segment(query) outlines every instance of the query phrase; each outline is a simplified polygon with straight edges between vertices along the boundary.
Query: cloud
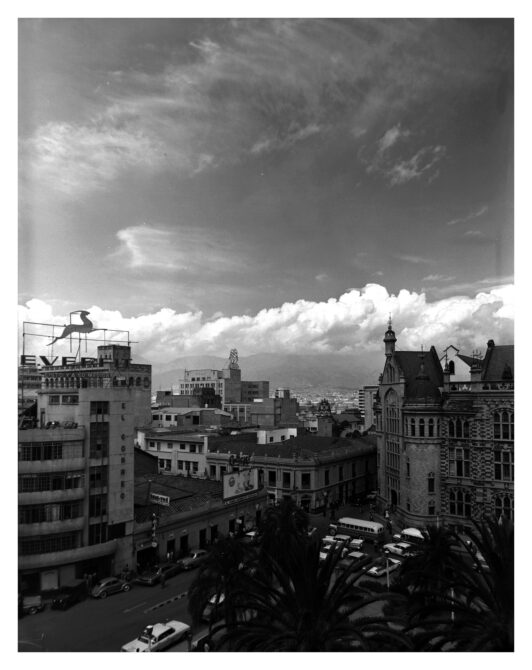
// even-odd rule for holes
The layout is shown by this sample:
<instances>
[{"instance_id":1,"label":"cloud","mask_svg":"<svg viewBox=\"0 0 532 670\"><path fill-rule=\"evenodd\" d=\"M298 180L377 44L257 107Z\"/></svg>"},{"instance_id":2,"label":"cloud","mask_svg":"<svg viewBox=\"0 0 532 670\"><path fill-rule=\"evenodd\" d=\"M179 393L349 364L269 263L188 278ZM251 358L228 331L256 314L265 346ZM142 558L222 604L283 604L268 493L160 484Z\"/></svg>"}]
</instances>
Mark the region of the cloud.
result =
<instances>
[{"instance_id":1,"label":"cloud","mask_svg":"<svg viewBox=\"0 0 532 670\"><path fill-rule=\"evenodd\" d=\"M377 143L378 153L382 155L386 151L389 149L401 139L403 138L407 138L411 135L410 131L406 131L401 130L400 123L386 131Z\"/></svg>"},{"instance_id":2,"label":"cloud","mask_svg":"<svg viewBox=\"0 0 532 670\"><path fill-rule=\"evenodd\" d=\"M384 171L391 185L400 185L415 179L419 179L424 175L429 176L431 181L435 175L434 171L430 174L436 164L445 156L446 150L444 146L439 145L437 146L427 146L422 148L414 155L408 159L401 161Z\"/></svg>"},{"instance_id":3,"label":"cloud","mask_svg":"<svg viewBox=\"0 0 532 670\"><path fill-rule=\"evenodd\" d=\"M397 254L395 257L400 260L411 263L416 264L429 264L434 262L433 260L414 255L401 254Z\"/></svg>"},{"instance_id":4,"label":"cloud","mask_svg":"<svg viewBox=\"0 0 532 670\"><path fill-rule=\"evenodd\" d=\"M408 144L416 140L414 133L406 129L402 129L399 123L386 131L375 143L376 148L370 158L363 157L369 152L366 146L362 152L361 157L366 164L366 173L371 174L381 174L391 186L395 186L426 177L429 184L440 174L434 167L443 159L446 153L446 147L442 145L429 145L421 147L414 154Z\"/></svg>"},{"instance_id":5,"label":"cloud","mask_svg":"<svg viewBox=\"0 0 532 670\"><path fill-rule=\"evenodd\" d=\"M451 281L456 278L453 276L449 276L438 274L430 274L423 278L422 281L429 281L433 282L446 281Z\"/></svg>"},{"instance_id":6,"label":"cloud","mask_svg":"<svg viewBox=\"0 0 532 670\"><path fill-rule=\"evenodd\" d=\"M172 228L143 224L122 229L117 232L118 247L109 257L114 265L118 261L124 268L134 271L154 270L164 272L186 272L192 274L201 272L202 277L215 273L241 271L248 268L247 255L243 249L237 247L233 240L229 241L215 231L204 231L198 228L179 226Z\"/></svg>"},{"instance_id":7,"label":"cloud","mask_svg":"<svg viewBox=\"0 0 532 670\"><path fill-rule=\"evenodd\" d=\"M54 121L38 127L32 135L22 139L21 174L46 189L72 195L109 187L120 176L134 167L153 175L168 169L178 176L189 176L252 159L263 152L282 152L317 135L339 134L356 142L363 136L369 138L380 128L369 165L395 187L413 180L434 179L445 149L440 145L413 145L419 132L396 123L382 132L383 115L406 114L413 103L438 100L443 81L447 92L482 87L495 76L490 59L490 42L473 41L478 68L456 68L455 55L449 53L447 27L432 21L332 20L261 20L205 20L201 33L179 48L147 43L138 47L141 51L126 68L114 64L105 75L106 81L80 118ZM430 40L431 58L420 58L420 45ZM148 62L140 60L155 50L159 59ZM459 27L470 41L475 37L466 25ZM95 29L88 19L87 30Z\"/></svg>"},{"instance_id":8,"label":"cloud","mask_svg":"<svg viewBox=\"0 0 532 670\"><path fill-rule=\"evenodd\" d=\"M456 218L445 223L448 226L453 226L460 223L464 223L476 218L480 217L488 211L489 209L487 205L482 205L478 210L460 218Z\"/></svg>"},{"instance_id":9,"label":"cloud","mask_svg":"<svg viewBox=\"0 0 532 670\"><path fill-rule=\"evenodd\" d=\"M513 343L514 285L505 285L477 293L474 297L454 296L429 302L425 294L401 290L395 295L379 284L368 284L362 289L351 289L339 297L317 302L302 300L263 310L253 315L217 316L206 321L200 311L179 313L167 308L148 314L127 318L116 311L107 311L95 306L87 308L96 327L129 331L131 340L139 342L133 345L133 354L161 368L170 358L192 354L224 355L235 346L245 356L261 352L296 353L351 353L356 367L356 359L368 352L382 352L382 337L391 312L399 350L434 345L439 351L451 343L464 351L482 348L490 337L498 343ZM48 303L38 300L31 300L19 308L19 324L24 320L61 324L68 323L68 315L56 315ZM46 338L29 338L26 343L26 350L36 353L46 350ZM66 344L56 343L54 351L68 353Z\"/></svg>"},{"instance_id":10,"label":"cloud","mask_svg":"<svg viewBox=\"0 0 532 670\"><path fill-rule=\"evenodd\" d=\"M71 195L86 191L103 189L112 181L125 171L132 168L151 169L161 164L164 155L163 146L155 137L149 137L140 129L134 126L119 128L108 125L100 126L78 126L68 123L46 124L38 130L35 135L22 143L21 152L21 161L26 167L28 173L49 184L62 193Z\"/></svg>"},{"instance_id":11,"label":"cloud","mask_svg":"<svg viewBox=\"0 0 532 670\"><path fill-rule=\"evenodd\" d=\"M315 279L319 282L321 282L325 281L329 279L329 275L325 273L321 273L317 275L316 275Z\"/></svg>"}]
</instances>

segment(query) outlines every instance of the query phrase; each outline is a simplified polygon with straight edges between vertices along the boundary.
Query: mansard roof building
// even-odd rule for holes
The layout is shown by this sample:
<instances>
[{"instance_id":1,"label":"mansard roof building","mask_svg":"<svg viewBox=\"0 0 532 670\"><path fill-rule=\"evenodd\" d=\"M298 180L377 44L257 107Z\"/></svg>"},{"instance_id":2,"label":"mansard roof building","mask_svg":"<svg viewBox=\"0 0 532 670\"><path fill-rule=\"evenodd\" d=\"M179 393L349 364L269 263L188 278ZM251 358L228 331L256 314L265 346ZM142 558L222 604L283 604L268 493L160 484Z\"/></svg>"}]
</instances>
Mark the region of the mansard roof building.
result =
<instances>
[{"instance_id":1,"label":"mansard roof building","mask_svg":"<svg viewBox=\"0 0 532 670\"><path fill-rule=\"evenodd\" d=\"M489 340L485 357L460 355L455 347L449 347L441 360L433 346L427 351L395 351L396 338L390 321L384 338L386 359L374 406L377 435L378 498L380 506L395 509L397 521L406 525L419 527L443 523L459 528L487 513L502 514L513 519L514 507L513 441L514 387L514 345L495 345L494 340ZM450 364L447 353L451 348L460 365Z\"/></svg>"}]
</instances>

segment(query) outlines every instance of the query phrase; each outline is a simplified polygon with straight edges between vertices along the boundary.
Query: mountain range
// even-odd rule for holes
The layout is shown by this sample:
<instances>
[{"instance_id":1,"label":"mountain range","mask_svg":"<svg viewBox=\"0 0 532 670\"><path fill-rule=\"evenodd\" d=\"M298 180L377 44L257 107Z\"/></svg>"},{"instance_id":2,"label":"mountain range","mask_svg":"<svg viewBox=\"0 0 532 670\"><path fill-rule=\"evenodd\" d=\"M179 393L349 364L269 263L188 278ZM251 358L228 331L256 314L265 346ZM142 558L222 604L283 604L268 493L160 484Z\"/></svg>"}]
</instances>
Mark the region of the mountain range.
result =
<instances>
[{"instance_id":1,"label":"mountain range","mask_svg":"<svg viewBox=\"0 0 532 670\"><path fill-rule=\"evenodd\" d=\"M354 390L369 384L376 384L383 367L382 353L370 355L366 354L356 356L344 354L282 354L261 353L239 358L243 381L253 381L266 380L270 381L270 391L280 388L288 388L295 391L329 388L333 389ZM198 369L210 369L221 370L227 366L229 359L215 356L190 356L177 358L164 365L152 366L152 391L169 390L172 386L176 387L179 380L183 378L185 370Z\"/></svg>"}]
</instances>

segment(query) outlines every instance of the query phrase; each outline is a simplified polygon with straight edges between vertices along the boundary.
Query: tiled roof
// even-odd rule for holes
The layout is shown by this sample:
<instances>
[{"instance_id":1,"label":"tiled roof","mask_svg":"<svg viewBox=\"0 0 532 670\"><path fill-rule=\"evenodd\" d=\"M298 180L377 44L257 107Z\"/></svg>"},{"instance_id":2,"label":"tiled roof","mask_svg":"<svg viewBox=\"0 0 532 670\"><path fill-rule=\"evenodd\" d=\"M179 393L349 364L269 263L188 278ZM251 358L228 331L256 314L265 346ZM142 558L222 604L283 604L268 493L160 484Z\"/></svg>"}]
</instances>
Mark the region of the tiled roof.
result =
<instances>
[{"instance_id":1,"label":"tiled roof","mask_svg":"<svg viewBox=\"0 0 532 670\"><path fill-rule=\"evenodd\" d=\"M376 442L372 437L348 438L342 438L326 437L307 434L291 438L282 442L262 444L257 444L256 440L240 441L233 441L229 438L218 441L208 448L211 453L218 451L222 453L243 454L248 456L282 458L306 457L310 458L326 452L332 453L338 450L347 449L354 453L364 453L374 449Z\"/></svg>"},{"instance_id":2,"label":"tiled roof","mask_svg":"<svg viewBox=\"0 0 532 670\"><path fill-rule=\"evenodd\" d=\"M482 373L482 380L489 381L499 381L506 378L513 379L514 373L514 345L500 345L498 346L488 347L485 358L482 363L483 372ZM507 376L511 373L511 377Z\"/></svg>"},{"instance_id":3,"label":"tiled roof","mask_svg":"<svg viewBox=\"0 0 532 670\"><path fill-rule=\"evenodd\" d=\"M218 501L222 500L222 492L223 486L222 482L206 479L201 479L177 475L143 475L135 478L135 519L139 522L148 520L155 507L149 500L149 492L170 497L170 506L157 506L159 513L165 516L171 514L189 511L207 504L209 500Z\"/></svg>"},{"instance_id":4,"label":"tiled roof","mask_svg":"<svg viewBox=\"0 0 532 670\"><path fill-rule=\"evenodd\" d=\"M443 386L443 371L438 357L435 348L432 346L428 352L416 351L395 351L394 357L403 372L406 384L405 393L405 399L415 399L424 398L436 400L440 398L440 392L438 387ZM428 379L419 379L421 368L422 356L423 360L425 373Z\"/></svg>"}]
</instances>

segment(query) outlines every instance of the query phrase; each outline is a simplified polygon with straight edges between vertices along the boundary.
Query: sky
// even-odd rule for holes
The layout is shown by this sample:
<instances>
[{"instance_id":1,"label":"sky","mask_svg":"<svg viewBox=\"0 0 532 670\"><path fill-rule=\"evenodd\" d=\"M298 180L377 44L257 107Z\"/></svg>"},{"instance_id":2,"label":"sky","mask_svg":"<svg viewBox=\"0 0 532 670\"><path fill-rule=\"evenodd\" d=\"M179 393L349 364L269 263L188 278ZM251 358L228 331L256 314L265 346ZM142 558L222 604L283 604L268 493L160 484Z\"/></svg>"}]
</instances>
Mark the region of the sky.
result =
<instances>
[{"instance_id":1,"label":"sky","mask_svg":"<svg viewBox=\"0 0 532 670\"><path fill-rule=\"evenodd\" d=\"M289 353L343 353L381 350L388 317L392 315L400 349L453 345L468 354L492 340L513 343L514 304L513 25L509 19L46 19L19 20L19 204L19 320L66 324L72 310L89 309L95 327L131 330L137 354L157 365L169 358L200 353L225 355L235 346L243 356L265 351Z\"/></svg>"}]
</instances>

